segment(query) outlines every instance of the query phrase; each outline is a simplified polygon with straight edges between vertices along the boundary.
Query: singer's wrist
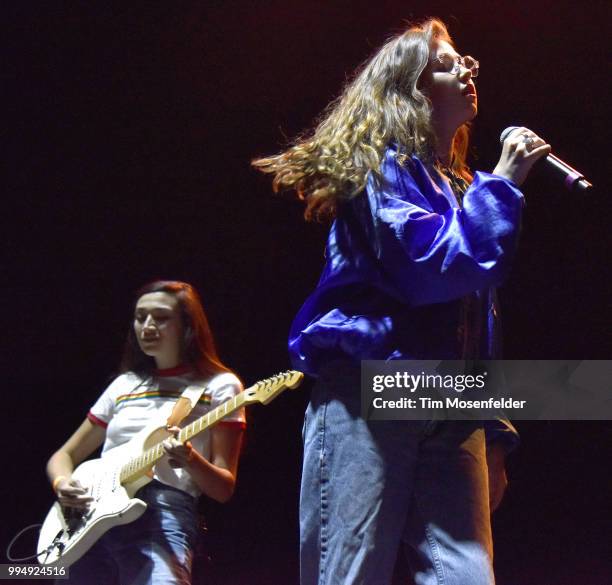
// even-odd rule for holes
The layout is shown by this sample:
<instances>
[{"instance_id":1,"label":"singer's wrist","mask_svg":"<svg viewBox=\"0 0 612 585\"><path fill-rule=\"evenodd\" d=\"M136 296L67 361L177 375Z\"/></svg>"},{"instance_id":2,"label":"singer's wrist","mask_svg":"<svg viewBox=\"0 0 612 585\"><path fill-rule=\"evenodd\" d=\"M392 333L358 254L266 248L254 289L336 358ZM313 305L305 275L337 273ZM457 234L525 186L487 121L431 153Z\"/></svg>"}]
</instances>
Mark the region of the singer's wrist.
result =
<instances>
[{"instance_id":1,"label":"singer's wrist","mask_svg":"<svg viewBox=\"0 0 612 585\"><path fill-rule=\"evenodd\" d=\"M511 183L514 188L520 188L520 183L517 182L512 174L502 167L496 166L491 173L492 174L502 178Z\"/></svg>"}]
</instances>

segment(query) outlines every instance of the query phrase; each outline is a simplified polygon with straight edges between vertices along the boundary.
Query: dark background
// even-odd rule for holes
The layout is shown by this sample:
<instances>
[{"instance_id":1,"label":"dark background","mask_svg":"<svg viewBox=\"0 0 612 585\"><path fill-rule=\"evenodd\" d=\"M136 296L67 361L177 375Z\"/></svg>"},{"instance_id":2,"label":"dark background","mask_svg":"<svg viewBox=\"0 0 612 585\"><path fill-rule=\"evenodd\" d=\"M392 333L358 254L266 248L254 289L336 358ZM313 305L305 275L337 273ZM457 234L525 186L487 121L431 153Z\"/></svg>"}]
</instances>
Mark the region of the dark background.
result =
<instances>
[{"instance_id":1,"label":"dark background","mask_svg":"<svg viewBox=\"0 0 612 585\"><path fill-rule=\"evenodd\" d=\"M589 196L571 195L541 169L536 168L524 188L527 201L520 251L512 276L502 290L507 358L608 359L612 356L611 326L609 156L607 128L609 3L344 1L208 1L199 3L147 2L107 3L15 2L2 5L3 160L7 179L3 200L5 272L3 291L4 464L0 545L4 547L18 530L42 519L53 499L43 470L47 458L77 426L113 374L130 317L133 290L156 277L190 280L201 291L223 358L248 384L287 367L286 338L291 319L319 277L326 228L302 222L300 204L272 197L269 181L249 168L250 158L278 151L292 137L308 127L340 89L347 76L391 34L401 31L407 20L434 15L446 20L460 52L480 59L479 114L473 133L473 169L491 170L499 156L498 135L507 125L527 125L547 139L557 154L583 171L598 189ZM567 584L602 585L612 583L610 512L612 433L607 422L521 423L523 446L509 461L511 485L502 508L494 517L498 584ZM310 384L266 407L252 407L237 492L231 504L207 507L213 565L204 567L212 583L290 585L297 582L297 513L302 419ZM34 539L22 541L13 554L25 556L32 550Z\"/></svg>"}]
</instances>

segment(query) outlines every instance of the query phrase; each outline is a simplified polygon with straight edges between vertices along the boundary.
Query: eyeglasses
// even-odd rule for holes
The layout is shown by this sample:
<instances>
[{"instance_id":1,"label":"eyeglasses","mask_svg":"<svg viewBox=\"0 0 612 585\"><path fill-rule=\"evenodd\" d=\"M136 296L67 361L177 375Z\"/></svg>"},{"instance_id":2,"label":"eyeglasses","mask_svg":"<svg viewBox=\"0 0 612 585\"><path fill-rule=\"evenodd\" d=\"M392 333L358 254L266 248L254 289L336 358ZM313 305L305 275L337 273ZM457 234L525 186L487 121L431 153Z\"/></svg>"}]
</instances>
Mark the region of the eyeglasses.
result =
<instances>
[{"instance_id":1,"label":"eyeglasses","mask_svg":"<svg viewBox=\"0 0 612 585\"><path fill-rule=\"evenodd\" d=\"M479 73L479 62L471 56L455 56L444 53L434 59L434 63L438 63L441 67L441 71L456 75L460 70L461 66L469 70L472 78L476 78Z\"/></svg>"}]
</instances>

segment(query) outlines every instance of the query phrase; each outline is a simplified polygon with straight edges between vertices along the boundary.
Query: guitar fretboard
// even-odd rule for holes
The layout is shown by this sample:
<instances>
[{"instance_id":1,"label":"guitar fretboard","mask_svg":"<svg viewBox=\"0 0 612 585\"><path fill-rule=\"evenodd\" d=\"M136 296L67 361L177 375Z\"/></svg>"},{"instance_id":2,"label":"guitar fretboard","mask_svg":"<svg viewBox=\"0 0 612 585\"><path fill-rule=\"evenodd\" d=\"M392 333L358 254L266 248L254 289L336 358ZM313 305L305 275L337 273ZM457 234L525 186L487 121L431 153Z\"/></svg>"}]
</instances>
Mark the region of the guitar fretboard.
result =
<instances>
[{"instance_id":1,"label":"guitar fretboard","mask_svg":"<svg viewBox=\"0 0 612 585\"><path fill-rule=\"evenodd\" d=\"M178 433L177 439L182 443L187 441L196 435L213 426L225 417L240 408L245 402L246 392L241 392L185 427ZM133 458L122 466L120 473L120 480L122 484L126 482L132 482L149 471L153 465L163 457L165 453L163 442L159 442L146 450L138 456Z\"/></svg>"}]
</instances>

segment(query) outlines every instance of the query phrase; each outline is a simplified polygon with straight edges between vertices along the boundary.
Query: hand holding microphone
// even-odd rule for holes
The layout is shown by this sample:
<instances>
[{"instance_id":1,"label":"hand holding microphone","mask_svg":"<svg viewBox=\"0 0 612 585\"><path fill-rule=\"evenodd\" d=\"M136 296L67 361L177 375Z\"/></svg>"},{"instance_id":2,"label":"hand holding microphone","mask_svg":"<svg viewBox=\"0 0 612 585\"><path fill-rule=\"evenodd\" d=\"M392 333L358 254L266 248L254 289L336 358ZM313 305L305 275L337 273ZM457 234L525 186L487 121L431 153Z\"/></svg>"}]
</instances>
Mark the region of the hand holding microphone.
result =
<instances>
[{"instance_id":1,"label":"hand holding microphone","mask_svg":"<svg viewBox=\"0 0 612 585\"><path fill-rule=\"evenodd\" d=\"M524 182L529 172L536 161L550 153L551 147L544 140L528 129L523 127L510 127L503 131L500 139L502 143L502 153L493 173L509 179L519 186Z\"/></svg>"},{"instance_id":2,"label":"hand holding microphone","mask_svg":"<svg viewBox=\"0 0 612 585\"><path fill-rule=\"evenodd\" d=\"M500 139L502 145L502 153L500 159L493 173L506 177L520 186L526 178L534 163L546 155L546 162L555 172L563 177L565 187L569 190L575 189L586 190L591 188L592 184L586 180L581 173L554 155L550 153L550 145L546 144L540 137L527 128L514 126L506 128L501 134Z\"/></svg>"}]
</instances>

